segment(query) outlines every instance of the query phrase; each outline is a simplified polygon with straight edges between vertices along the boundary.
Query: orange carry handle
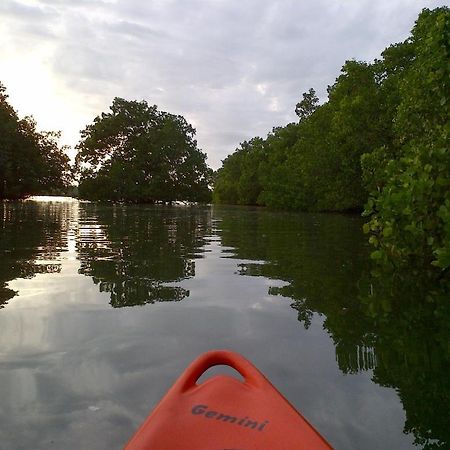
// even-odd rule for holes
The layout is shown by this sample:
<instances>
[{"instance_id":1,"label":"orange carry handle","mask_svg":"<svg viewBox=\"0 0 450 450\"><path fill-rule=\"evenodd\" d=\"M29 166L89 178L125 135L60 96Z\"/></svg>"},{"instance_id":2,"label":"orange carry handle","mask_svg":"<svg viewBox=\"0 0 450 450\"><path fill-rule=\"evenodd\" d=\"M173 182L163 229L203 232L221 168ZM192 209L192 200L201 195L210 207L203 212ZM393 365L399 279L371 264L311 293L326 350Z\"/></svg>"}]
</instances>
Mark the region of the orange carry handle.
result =
<instances>
[{"instance_id":1,"label":"orange carry handle","mask_svg":"<svg viewBox=\"0 0 450 450\"><path fill-rule=\"evenodd\" d=\"M266 379L262 373L252 364L240 355L231 351L223 350L214 350L205 353L192 362L178 380L175 386L178 386L182 392L186 391L197 386L196 381L210 368L219 365L225 365L233 368L242 375L245 384L257 387L261 385Z\"/></svg>"}]
</instances>

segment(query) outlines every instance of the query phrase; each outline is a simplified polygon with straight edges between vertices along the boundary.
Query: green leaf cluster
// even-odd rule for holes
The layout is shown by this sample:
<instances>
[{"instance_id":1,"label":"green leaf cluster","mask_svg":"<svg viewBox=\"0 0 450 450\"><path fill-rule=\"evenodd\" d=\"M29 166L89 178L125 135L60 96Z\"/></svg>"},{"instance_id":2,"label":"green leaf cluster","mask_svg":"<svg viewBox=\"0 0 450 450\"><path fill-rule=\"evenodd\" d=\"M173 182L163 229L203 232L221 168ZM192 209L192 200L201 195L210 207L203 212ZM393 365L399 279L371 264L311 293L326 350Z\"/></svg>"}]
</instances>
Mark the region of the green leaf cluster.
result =
<instances>
[{"instance_id":1,"label":"green leaf cluster","mask_svg":"<svg viewBox=\"0 0 450 450\"><path fill-rule=\"evenodd\" d=\"M382 62L389 68L393 51L411 51L413 56L407 65L401 65L400 58L397 62L398 71L402 73L396 80L397 105L393 120L393 140L391 148L380 148L371 154L364 156L362 161L366 171L375 175L370 183L371 195L364 212L370 219L364 231L371 233L371 242L377 248L372 254L373 259L397 265L422 263L431 264L443 270L450 268L450 155L449 146L450 124L450 96L450 10L443 6L432 11L424 10L420 15L412 32L412 36L402 47L391 49ZM390 81L388 76L385 83Z\"/></svg>"},{"instance_id":2,"label":"green leaf cluster","mask_svg":"<svg viewBox=\"0 0 450 450\"><path fill-rule=\"evenodd\" d=\"M210 198L210 185L212 172L206 164L206 155L198 149L195 139L195 129L182 117L158 110L156 105L150 106L144 101L130 101L115 97L108 113L103 113L82 131L81 140L77 147L76 167L80 178L79 189L79 197L94 200L105 200L146 203L182 201L207 202Z\"/></svg>"}]
</instances>

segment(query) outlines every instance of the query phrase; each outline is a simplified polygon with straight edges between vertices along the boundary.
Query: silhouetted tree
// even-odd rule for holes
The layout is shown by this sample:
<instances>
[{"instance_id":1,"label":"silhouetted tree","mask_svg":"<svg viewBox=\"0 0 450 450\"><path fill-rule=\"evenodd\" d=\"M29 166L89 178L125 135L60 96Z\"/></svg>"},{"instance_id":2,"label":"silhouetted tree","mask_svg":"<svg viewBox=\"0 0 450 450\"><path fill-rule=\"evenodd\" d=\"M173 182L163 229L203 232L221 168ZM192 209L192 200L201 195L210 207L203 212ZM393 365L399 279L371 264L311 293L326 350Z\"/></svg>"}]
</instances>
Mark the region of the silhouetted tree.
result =
<instances>
[{"instance_id":1,"label":"silhouetted tree","mask_svg":"<svg viewBox=\"0 0 450 450\"><path fill-rule=\"evenodd\" d=\"M69 163L69 158L65 152L66 147L59 148L58 143L59 133L53 132L37 132L36 123L31 117L19 118L14 110L8 102L5 88L0 82L0 199L8 198L10 199L21 198L54 190L64 190L69 186L71 179L71 171Z\"/></svg>"},{"instance_id":2,"label":"silhouetted tree","mask_svg":"<svg viewBox=\"0 0 450 450\"><path fill-rule=\"evenodd\" d=\"M115 98L108 113L103 113L82 131L82 139L77 147L76 165L80 177L79 194L81 198L154 203L154 202L193 201L205 202L210 200L209 186L213 172L206 166L206 155L199 150L194 139L195 130L183 117L159 111L156 105L150 106L144 101L138 102Z\"/></svg>"}]
</instances>

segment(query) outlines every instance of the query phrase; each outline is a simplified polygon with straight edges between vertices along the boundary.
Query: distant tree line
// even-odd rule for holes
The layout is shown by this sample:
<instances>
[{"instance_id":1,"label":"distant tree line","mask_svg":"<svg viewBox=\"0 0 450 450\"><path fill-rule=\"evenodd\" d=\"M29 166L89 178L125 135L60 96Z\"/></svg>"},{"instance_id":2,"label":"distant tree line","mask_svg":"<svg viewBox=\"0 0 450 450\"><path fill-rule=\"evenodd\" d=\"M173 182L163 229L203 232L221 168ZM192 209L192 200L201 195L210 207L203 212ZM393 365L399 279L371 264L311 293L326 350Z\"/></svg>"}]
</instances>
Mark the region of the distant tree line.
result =
<instances>
[{"instance_id":1,"label":"distant tree line","mask_svg":"<svg viewBox=\"0 0 450 450\"><path fill-rule=\"evenodd\" d=\"M265 139L257 137L242 143L234 153L226 158L215 176L213 202L222 204L261 205L283 209L313 211L363 211L368 218L365 228L375 248L372 258L400 265L416 261L426 262L444 270L450 267L450 152L449 148L450 86L450 15L448 6L432 10L424 9L419 16L409 38L404 42L392 45L383 51L381 57L373 62L347 61L333 85L328 87L328 100L321 105L313 89L309 90L295 108L300 121L273 129Z\"/></svg>"}]
</instances>

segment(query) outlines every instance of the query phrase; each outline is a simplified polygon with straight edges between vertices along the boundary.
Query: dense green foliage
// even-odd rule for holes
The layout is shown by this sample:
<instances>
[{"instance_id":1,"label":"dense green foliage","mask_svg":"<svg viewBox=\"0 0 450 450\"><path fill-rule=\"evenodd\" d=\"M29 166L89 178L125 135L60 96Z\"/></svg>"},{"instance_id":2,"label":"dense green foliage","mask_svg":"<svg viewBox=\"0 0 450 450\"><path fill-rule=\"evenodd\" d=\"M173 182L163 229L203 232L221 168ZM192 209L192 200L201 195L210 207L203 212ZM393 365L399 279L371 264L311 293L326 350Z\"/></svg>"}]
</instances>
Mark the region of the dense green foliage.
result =
<instances>
[{"instance_id":1,"label":"dense green foliage","mask_svg":"<svg viewBox=\"0 0 450 450\"><path fill-rule=\"evenodd\" d=\"M138 102L115 98L108 113L103 113L82 131L82 139L78 145L78 153L75 161L80 175L79 194L81 198L154 203L154 202L193 201L208 201L210 197L209 185L212 171L206 166L206 155L199 150L194 139L195 131L182 116L178 116L157 110L157 106L150 106L144 101Z\"/></svg>"},{"instance_id":2,"label":"dense green foliage","mask_svg":"<svg viewBox=\"0 0 450 450\"><path fill-rule=\"evenodd\" d=\"M17 199L36 194L48 193L59 190L63 190L68 187L71 177L71 172L69 164L69 159L63 148L59 148L57 141L60 133L50 132L37 132L35 121L29 117L19 119L16 113L8 101L8 97L5 92L5 88L0 82L0 199Z\"/></svg>"},{"instance_id":3,"label":"dense green foliage","mask_svg":"<svg viewBox=\"0 0 450 450\"><path fill-rule=\"evenodd\" d=\"M320 106L312 88L295 107L300 122L275 129L264 139L256 138L244 143L224 161L216 176L213 198L216 203L231 204L262 205L285 209L323 211L364 210L370 221L364 228L372 234L370 240L376 247L373 258L398 264L409 262L431 263L443 269L450 267L450 199L449 106L450 14L447 6L431 10L423 9L410 36L405 42L390 46L382 54L382 58L370 64L356 61L347 61L342 68L341 74L328 90L328 100Z\"/></svg>"},{"instance_id":4,"label":"dense green foliage","mask_svg":"<svg viewBox=\"0 0 450 450\"><path fill-rule=\"evenodd\" d=\"M237 151L224 160L222 168L218 171L213 199L218 203L265 205L276 208L300 210L323 210L334 211L362 209L369 193L362 179L361 156L373 149L387 144L391 138L390 125L392 118L384 111L374 66L362 62L347 61L342 69L342 73L328 90L329 98L325 104L319 105L313 89L303 95L303 100L297 104L296 111L300 119L298 123L274 129L265 140L258 138L243 143Z\"/></svg>"},{"instance_id":5,"label":"dense green foliage","mask_svg":"<svg viewBox=\"0 0 450 450\"><path fill-rule=\"evenodd\" d=\"M405 45L414 49L414 56L409 62L398 82L399 101L394 120L394 148L382 148L363 159L364 169L376 174L366 212L372 217L365 230L373 233L371 240L378 249L371 255L377 259L393 261L397 264L409 263L424 260L444 269L450 268L450 151L449 147L450 127L450 66L450 16L448 8L441 8L434 11L424 11L417 22L410 39Z\"/></svg>"}]
</instances>

